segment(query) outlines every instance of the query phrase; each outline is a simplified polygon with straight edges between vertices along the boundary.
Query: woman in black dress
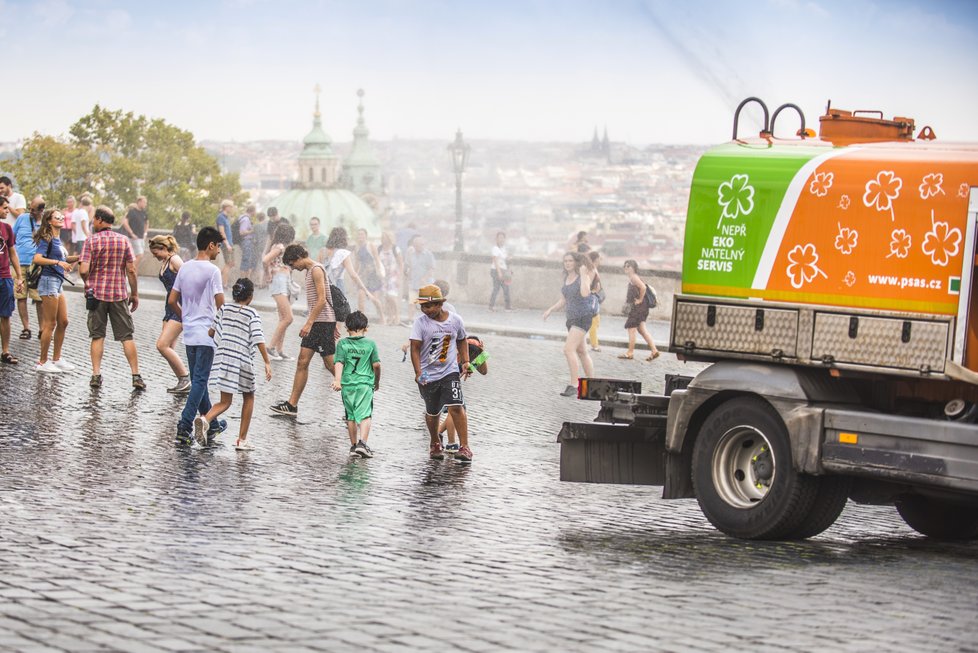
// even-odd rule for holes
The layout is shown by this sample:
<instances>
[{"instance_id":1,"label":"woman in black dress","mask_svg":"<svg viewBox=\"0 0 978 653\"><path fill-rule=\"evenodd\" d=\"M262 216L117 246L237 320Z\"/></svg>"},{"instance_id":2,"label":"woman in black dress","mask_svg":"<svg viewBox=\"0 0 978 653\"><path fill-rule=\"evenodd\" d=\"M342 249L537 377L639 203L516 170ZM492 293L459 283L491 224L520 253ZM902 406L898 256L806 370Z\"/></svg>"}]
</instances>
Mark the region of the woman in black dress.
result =
<instances>
[{"instance_id":1,"label":"woman in black dress","mask_svg":"<svg viewBox=\"0 0 978 653\"><path fill-rule=\"evenodd\" d=\"M646 284L638 275L638 263L632 259L624 262L624 271L628 277L629 283L625 302L631 306L624 325L628 334L628 351L617 357L623 359L633 359L636 340L636 333L640 334L647 344L651 352L646 360L651 361L659 357L660 353L656 347L646 327L645 323L649 314L649 307L645 300L646 290Z\"/></svg>"}]
</instances>

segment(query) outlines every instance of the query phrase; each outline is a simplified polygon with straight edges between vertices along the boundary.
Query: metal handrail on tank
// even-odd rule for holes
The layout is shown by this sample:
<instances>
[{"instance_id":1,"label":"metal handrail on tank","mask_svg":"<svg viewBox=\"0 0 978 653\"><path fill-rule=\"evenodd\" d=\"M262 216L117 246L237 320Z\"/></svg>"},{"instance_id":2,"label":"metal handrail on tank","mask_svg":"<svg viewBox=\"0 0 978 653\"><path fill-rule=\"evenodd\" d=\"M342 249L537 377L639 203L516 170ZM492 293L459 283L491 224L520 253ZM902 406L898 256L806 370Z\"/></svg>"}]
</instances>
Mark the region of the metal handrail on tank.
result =
<instances>
[{"instance_id":1,"label":"metal handrail on tank","mask_svg":"<svg viewBox=\"0 0 978 653\"><path fill-rule=\"evenodd\" d=\"M733 125L733 131L732 140L738 140L738 128L740 112L747 103L756 102L761 106L764 116L763 127L761 133L762 136L770 134L769 127L769 111L765 103L757 97L752 96L743 100L738 106L735 111Z\"/></svg>"},{"instance_id":2,"label":"metal handrail on tank","mask_svg":"<svg viewBox=\"0 0 978 653\"><path fill-rule=\"evenodd\" d=\"M774 112L771 118L770 125L770 132L773 136L775 128L775 124L778 116L783 109L794 109L800 117L801 125L798 135L800 135L802 139L806 138L806 122L805 117L801 109L796 105L792 103L785 103L778 107Z\"/></svg>"}]
</instances>

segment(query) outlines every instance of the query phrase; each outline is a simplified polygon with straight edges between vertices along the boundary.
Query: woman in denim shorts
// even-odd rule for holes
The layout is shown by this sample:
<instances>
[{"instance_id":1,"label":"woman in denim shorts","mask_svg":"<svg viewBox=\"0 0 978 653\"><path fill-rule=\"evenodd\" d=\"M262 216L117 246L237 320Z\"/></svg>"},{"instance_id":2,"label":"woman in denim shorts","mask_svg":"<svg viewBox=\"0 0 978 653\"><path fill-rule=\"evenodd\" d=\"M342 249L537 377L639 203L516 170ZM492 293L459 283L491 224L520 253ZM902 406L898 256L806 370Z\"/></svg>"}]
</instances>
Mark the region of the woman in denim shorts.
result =
<instances>
[{"instance_id":1,"label":"woman in denim shorts","mask_svg":"<svg viewBox=\"0 0 978 653\"><path fill-rule=\"evenodd\" d=\"M292 226L282 223L275 230L272 244L268 252L263 259L263 263L268 266L271 278L270 292L276 304L279 321L268 343L268 352L270 360L292 360L283 351L285 335L294 318L291 306L290 286L291 278L291 268L283 263L282 256L286 246L292 243L295 237L295 231Z\"/></svg>"},{"instance_id":2,"label":"woman in denim shorts","mask_svg":"<svg viewBox=\"0 0 978 653\"><path fill-rule=\"evenodd\" d=\"M71 370L76 367L60 357L68 322L66 300L62 291L65 275L78 260L78 255L68 256L62 246L59 236L64 223L64 214L58 209L48 209L42 216L41 223L33 237L37 250L31 263L42 267L37 290L41 298L40 352L36 371L46 373L58 373ZM48 354L53 336L54 348L52 360L48 360Z\"/></svg>"}]
</instances>

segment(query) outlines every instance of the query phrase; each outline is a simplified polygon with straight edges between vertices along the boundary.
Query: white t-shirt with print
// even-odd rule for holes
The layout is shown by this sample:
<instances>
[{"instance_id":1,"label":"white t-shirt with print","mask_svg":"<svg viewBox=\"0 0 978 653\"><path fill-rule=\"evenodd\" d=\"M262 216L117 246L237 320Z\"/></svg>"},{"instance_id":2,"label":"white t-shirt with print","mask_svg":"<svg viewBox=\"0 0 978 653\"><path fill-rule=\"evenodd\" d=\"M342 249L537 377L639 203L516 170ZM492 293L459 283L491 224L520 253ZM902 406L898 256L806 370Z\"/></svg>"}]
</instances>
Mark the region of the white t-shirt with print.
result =
<instances>
[{"instance_id":1,"label":"white t-shirt with print","mask_svg":"<svg viewBox=\"0 0 978 653\"><path fill-rule=\"evenodd\" d=\"M172 289L179 292L182 312L183 334L184 344L190 346L206 346L215 347L214 340L207 334L213 323L216 312L215 296L219 294L223 295L223 287L220 271L212 262L193 259L181 265Z\"/></svg>"}]
</instances>

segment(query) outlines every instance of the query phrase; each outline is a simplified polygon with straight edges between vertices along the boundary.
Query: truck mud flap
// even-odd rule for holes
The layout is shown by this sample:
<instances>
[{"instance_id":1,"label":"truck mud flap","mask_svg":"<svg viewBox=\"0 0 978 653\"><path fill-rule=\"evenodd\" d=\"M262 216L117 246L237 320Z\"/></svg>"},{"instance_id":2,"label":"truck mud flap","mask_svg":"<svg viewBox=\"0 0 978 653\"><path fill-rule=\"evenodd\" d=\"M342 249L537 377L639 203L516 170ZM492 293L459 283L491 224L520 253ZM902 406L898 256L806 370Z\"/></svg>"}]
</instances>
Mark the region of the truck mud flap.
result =
<instances>
[{"instance_id":1,"label":"truck mud flap","mask_svg":"<svg viewBox=\"0 0 978 653\"><path fill-rule=\"evenodd\" d=\"M558 436L561 447L560 464L560 477L562 481L597 483L648 485L663 485L665 481L665 419L662 426L636 426L599 423L585 423L565 422Z\"/></svg>"}]
</instances>

